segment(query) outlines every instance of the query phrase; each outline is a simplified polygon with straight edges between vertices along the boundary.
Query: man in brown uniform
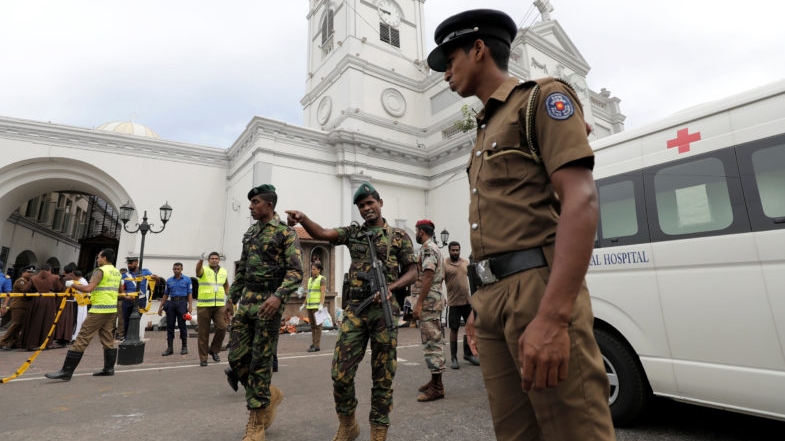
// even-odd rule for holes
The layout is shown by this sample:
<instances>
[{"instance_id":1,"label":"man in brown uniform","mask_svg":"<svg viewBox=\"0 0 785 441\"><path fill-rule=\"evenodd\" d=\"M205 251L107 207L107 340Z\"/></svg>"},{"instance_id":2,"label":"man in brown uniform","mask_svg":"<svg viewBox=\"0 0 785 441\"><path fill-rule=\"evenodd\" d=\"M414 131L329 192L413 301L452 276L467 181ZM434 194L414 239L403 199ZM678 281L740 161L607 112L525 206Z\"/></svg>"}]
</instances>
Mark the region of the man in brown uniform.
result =
<instances>
[{"instance_id":1,"label":"man in brown uniform","mask_svg":"<svg viewBox=\"0 0 785 441\"><path fill-rule=\"evenodd\" d=\"M477 116L477 140L467 165L470 194L469 217L471 247L480 284L471 301L474 312L466 326L470 342L478 348L497 440L615 440L608 402L609 384L592 330L593 321L590 300L584 279L592 251L597 221L598 202L592 175L593 153L586 139L586 128L579 100L570 86L550 78L522 83L507 72L511 43L518 30L514 21L501 11L476 10L460 13L442 22L435 30L436 47L428 57L430 68L442 72L451 89L462 97L477 96L485 106Z\"/></svg>"},{"instance_id":2,"label":"man in brown uniform","mask_svg":"<svg viewBox=\"0 0 785 441\"><path fill-rule=\"evenodd\" d=\"M31 300L27 298L19 296L8 299L4 299L3 307L6 313L10 310L11 316L11 320L10 325L0 341L0 349L5 350L10 350L18 347L21 340L21 333L25 326L29 310ZM32 288L31 278L35 270L34 265L24 268L21 277L14 282L12 290L13 293L24 293L29 292Z\"/></svg>"}]
</instances>

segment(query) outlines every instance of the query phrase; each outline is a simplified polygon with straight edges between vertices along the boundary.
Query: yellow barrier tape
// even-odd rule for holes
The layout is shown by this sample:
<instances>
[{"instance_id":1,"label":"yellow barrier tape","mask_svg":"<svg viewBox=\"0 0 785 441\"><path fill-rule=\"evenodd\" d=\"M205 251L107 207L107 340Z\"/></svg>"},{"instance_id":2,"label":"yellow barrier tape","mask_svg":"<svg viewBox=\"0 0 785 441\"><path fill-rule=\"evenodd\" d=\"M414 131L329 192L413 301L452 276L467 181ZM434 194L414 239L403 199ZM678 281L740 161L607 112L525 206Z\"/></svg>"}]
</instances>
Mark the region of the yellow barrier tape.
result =
<instances>
[{"instance_id":1,"label":"yellow barrier tape","mask_svg":"<svg viewBox=\"0 0 785 441\"><path fill-rule=\"evenodd\" d=\"M72 288L68 288L65 293L10 293L14 296L26 296L30 294L31 297L63 297L58 308L54 321L44 341L39 347L10 377L0 378L0 384L4 384L16 378L21 375L30 367L32 363L37 357L47 346L51 337L55 330L62 312L66 304L67 297L72 296L77 291Z\"/></svg>"}]
</instances>

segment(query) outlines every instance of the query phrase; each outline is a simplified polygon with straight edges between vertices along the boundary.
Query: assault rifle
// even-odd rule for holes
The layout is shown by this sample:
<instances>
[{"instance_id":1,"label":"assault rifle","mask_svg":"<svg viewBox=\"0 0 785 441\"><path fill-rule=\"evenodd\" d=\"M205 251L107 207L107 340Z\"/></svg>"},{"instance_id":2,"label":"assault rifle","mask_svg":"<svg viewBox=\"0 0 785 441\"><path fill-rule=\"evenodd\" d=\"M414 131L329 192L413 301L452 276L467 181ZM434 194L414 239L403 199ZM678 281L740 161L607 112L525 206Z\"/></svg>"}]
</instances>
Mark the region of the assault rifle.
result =
<instances>
[{"instance_id":1,"label":"assault rifle","mask_svg":"<svg viewBox=\"0 0 785 441\"><path fill-rule=\"evenodd\" d=\"M385 325L388 330L394 330L397 324L394 320L390 303L388 296L389 292L382 262L377 257L376 251L372 239L373 233L369 231L365 233L368 241L372 265L371 270L367 273L359 272L357 276L358 279L368 282L370 285L371 296L361 303L354 311L355 315L361 313L372 301L376 292L380 292L380 301L383 313Z\"/></svg>"}]
</instances>

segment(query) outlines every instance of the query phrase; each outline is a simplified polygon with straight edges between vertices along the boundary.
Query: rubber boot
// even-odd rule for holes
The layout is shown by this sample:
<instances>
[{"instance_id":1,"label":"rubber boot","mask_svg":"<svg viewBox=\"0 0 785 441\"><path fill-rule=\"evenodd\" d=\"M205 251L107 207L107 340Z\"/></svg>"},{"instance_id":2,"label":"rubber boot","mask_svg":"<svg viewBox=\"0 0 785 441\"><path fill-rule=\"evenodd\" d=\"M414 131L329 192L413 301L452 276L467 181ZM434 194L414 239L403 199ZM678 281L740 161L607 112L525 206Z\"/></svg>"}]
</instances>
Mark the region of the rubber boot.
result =
<instances>
[{"instance_id":1,"label":"rubber boot","mask_svg":"<svg viewBox=\"0 0 785 441\"><path fill-rule=\"evenodd\" d=\"M370 437L370 441L386 441L387 429L388 431L388 426L371 424L370 427L371 436Z\"/></svg>"},{"instance_id":2,"label":"rubber boot","mask_svg":"<svg viewBox=\"0 0 785 441\"><path fill-rule=\"evenodd\" d=\"M248 422L246 427L246 431L242 441L265 441L265 431L262 422L265 409L251 409Z\"/></svg>"},{"instance_id":3,"label":"rubber boot","mask_svg":"<svg viewBox=\"0 0 785 441\"><path fill-rule=\"evenodd\" d=\"M103 370L99 371L93 373L93 376L114 376L114 368L117 357L118 349L104 349L104 366Z\"/></svg>"},{"instance_id":4,"label":"rubber boot","mask_svg":"<svg viewBox=\"0 0 785 441\"><path fill-rule=\"evenodd\" d=\"M450 342L451 362L450 368L454 369L459 369L460 367L457 357L457 342Z\"/></svg>"},{"instance_id":5,"label":"rubber boot","mask_svg":"<svg viewBox=\"0 0 785 441\"><path fill-rule=\"evenodd\" d=\"M463 359L476 366L480 366L480 362L478 358L472 354L471 350L469 346L467 336L464 335L464 355Z\"/></svg>"},{"instance_id":6,"label":"rubber boot","mask_svg":"<svg viewBox=\"0 0 785 441\"><path fill-rule=\"evenodd\" d=\"M84 352L77 352L69 350L67 353L63 366L60 371L53 373L46 373L45 376L51 379L60 379L65 381L69 381L73 374L75 369L78 365L82 358Z\"/></svg>"},{"instance_id":7,"label":"rubber boot","mask_svg":"<svg viewBox=\"0 0 785 441\"><path fill-rule=\"evenodd\" d=\"M173 354L173 343L172 341L168 341L167 344L167 349L160 355L164 356L168 356Z\"/></svg>"},{"instance_id":8,"label":"rubber boot","mask_svg":"<svg viewBox=\"0 0 785 441\"><path fill-rule=\"evenodd\" d=\"M276 415L276 410L278 405L283 401L284 395L282 391L278 388L271 385L270 388L271 395L270 399L270 403L265 412L263 420L263 425L265 429L269 428L273 421Z\"/></svg>"},{"instance_id":9,"label":"rubber boot","mask_svg":"<svg viewBox=\"0 0 785 441\"><path fill-rule=\"evenodd\" d=\"M354 413L347 415L338 414L339 422L338 430L332 441L353 441L359 437L360 429L355 417Z\"/></svg>"},{"instance_id":10,"label":"rubber boot","mask_svg":"<svg viewBox=\"0 0 785 441\"><path fill-rule=\"evenodd\" d=\"M444 389L441 377L441 373L437 374L432 374L433 377L430 388L418 396L417 399L420 402L434 401L439 399L444 398Z\"/></svg>"}]
</instances>

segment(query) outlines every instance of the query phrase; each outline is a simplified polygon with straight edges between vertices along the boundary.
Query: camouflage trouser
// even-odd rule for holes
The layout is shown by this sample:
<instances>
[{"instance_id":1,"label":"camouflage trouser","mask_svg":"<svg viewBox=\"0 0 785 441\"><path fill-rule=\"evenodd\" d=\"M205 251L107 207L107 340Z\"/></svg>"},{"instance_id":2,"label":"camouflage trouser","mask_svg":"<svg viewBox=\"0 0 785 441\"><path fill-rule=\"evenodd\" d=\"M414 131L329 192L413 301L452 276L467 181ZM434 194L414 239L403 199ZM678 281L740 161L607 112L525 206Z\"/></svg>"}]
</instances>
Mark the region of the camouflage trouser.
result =
<instances>
[{"instance_id":1,"label":"camouflage trouser","mask_svg":"<svg viewBox=\"0 0 785 441\"><path fill-rule=\"evenodd\" d=\"M420 324L421 338L426 364L431 373L437 374L445 371L445 363L443 346L442 342L441 317L441 311L427 311L423 310L421 313Z\"/></svg>"},{"instance_id":2,"label":"camouflage trouser","mask_svg":"<svg viewBox=\"0 0 785 441\"><path fill-rule=\"evenodd\" d=\"M245 294L233 318L230 348L228 359L230 367L236 372L241 383L245 385L247 406L250 409L266 408L270 403L270 385L272 374L273 356L276 350L281 320L280 312L270 319L260 319L257 313L264 300L256 298L250 299ZM270 294L264 294L262 299L267 299ZM255 293L253 297L259 297Z\"/></svg>"},{"instance_id":3,"label":"camouflage trouser","mask_svg":"<svg viewBox=\"0 0 785 441\"><path fill-rule=\"evenodd\" d=\"M372 395L369 419L372 424L381 425L390 425L389 414L393 406L393 392L392 385L397 365L397 327L390 331L385 328L382 310L378 303L374 303L357 316L350 310L345 310L345 316L341 324L332 362L332 374L336 412L342 416L354 413L358 403L356 396L354 379L359 365L363 358L369 338L371 342ZM393 317L397 317L399 310L393 302Z\"/></svg>"}]
</instances>

